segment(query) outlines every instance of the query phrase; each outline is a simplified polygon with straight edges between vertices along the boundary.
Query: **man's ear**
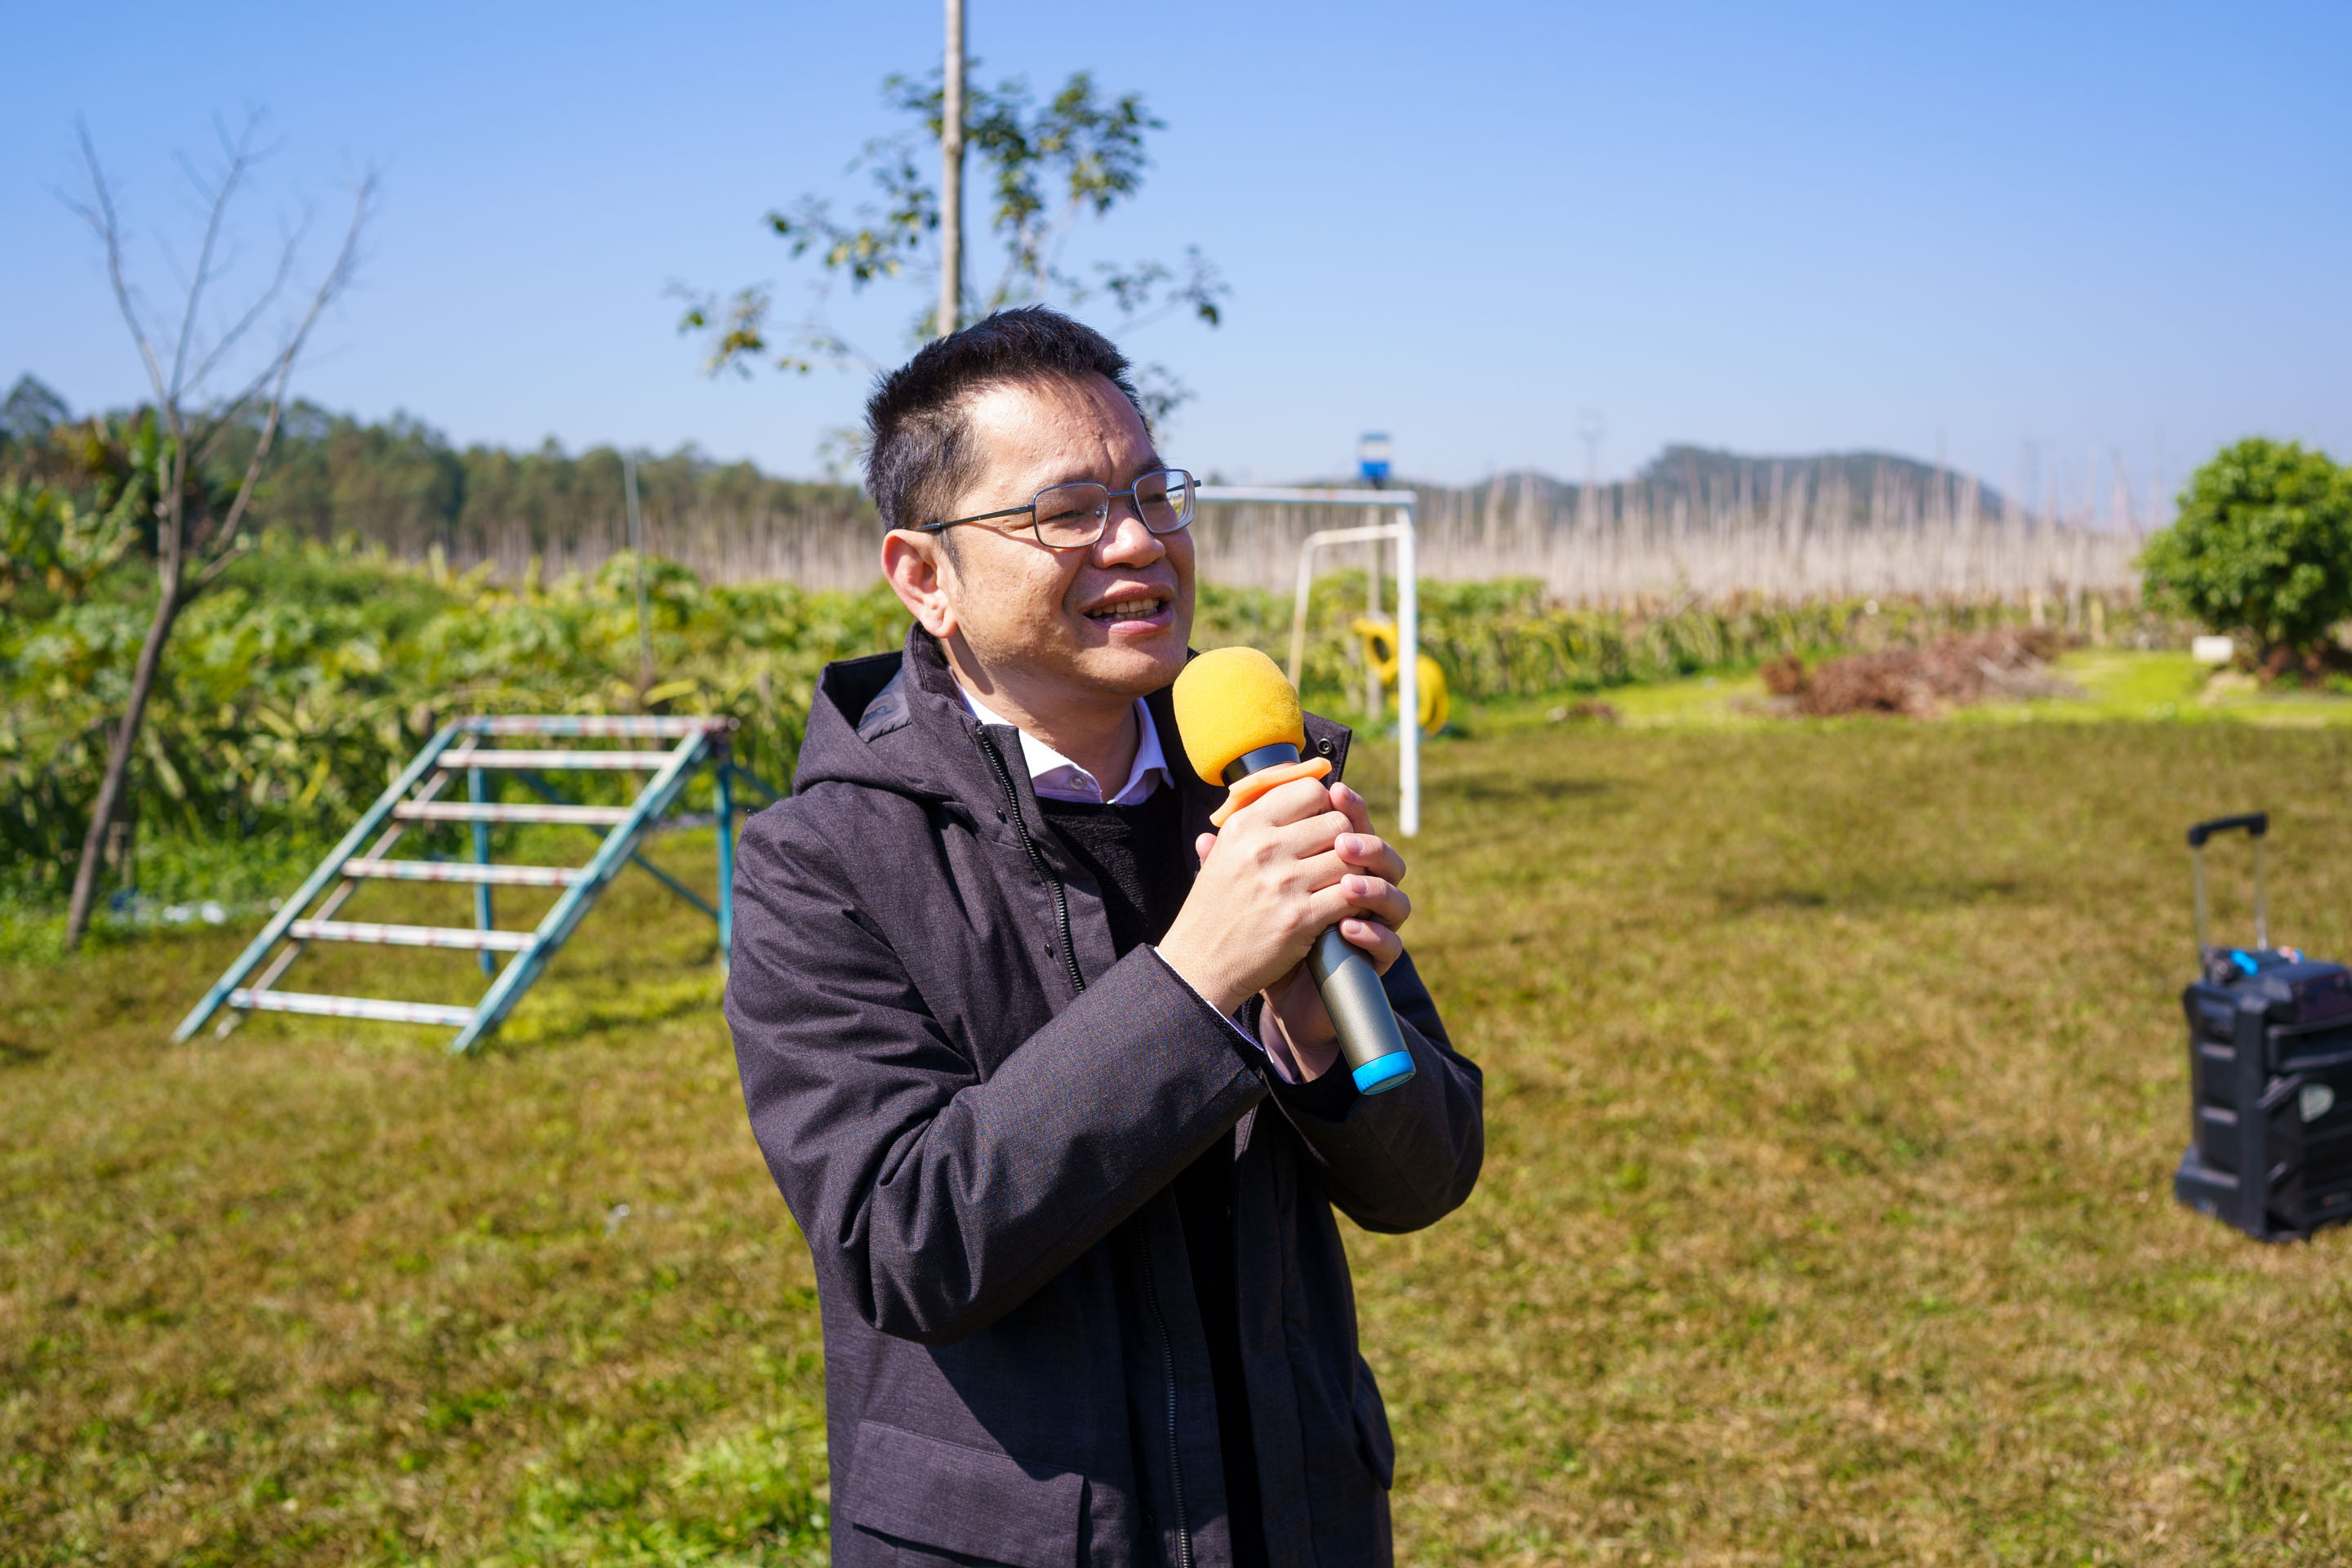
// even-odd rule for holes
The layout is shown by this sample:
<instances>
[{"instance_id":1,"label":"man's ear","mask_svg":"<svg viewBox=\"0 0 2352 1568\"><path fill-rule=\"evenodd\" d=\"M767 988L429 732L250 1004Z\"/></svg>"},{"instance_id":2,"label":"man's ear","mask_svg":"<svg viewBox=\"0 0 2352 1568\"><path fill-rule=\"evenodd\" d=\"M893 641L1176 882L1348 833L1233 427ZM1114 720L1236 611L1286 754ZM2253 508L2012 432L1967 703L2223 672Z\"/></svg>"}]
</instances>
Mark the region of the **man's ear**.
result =
<instances>
[{"instance_id":1,"label":"man's ear","mask_svg":"<svg viewBox=\"0 0 2352 1568\"><path fill-rule=\"evenodd\" d=\"M954 565L937 535L896 529L885 536L880 561L884 575L913 618L935 637L946 641L959 629L953 600Z\"/></svg>"}]
</instances>

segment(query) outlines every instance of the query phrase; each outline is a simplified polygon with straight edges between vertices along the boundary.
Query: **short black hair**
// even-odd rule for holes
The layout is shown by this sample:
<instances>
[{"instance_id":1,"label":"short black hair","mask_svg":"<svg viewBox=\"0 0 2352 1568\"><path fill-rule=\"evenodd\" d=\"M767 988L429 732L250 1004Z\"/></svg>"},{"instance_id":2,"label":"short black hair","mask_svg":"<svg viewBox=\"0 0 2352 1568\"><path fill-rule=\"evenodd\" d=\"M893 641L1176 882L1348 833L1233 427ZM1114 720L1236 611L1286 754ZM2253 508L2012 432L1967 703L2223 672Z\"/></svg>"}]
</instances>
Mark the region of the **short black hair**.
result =
<instances>
[{"instance_id":1,"label":"short black hair","mask_svg":"<svg viewBox=\"0 0 2352 1568\"><path fill-rule=\"evenodd\" d=\"M912 527L941 518L975 465L965 412L973 395L995 385L1048 378L1082 382L1096 375L1108 380L1143 414L1125 355L1104 335L1051 308L1032 306L1003 310L925 346L903 366L881 378L867 404L866 487L887 529Z\"/></svg>"}]
</instances>

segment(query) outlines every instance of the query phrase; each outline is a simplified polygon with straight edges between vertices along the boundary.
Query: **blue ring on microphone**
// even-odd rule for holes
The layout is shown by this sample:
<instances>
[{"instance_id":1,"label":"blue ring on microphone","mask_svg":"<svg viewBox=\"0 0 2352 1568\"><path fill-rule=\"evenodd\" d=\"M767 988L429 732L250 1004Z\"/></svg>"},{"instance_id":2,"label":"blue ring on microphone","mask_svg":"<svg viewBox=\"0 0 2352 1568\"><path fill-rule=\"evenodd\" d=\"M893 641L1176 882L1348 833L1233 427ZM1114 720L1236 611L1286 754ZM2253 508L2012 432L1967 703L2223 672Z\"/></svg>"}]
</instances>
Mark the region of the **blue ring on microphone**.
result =
<instances>
[{"instance_id":1,"label":"blue ring on microphone","mask_svg":"<svg viewBox=\"0 0 2352 1568\"><path fill-rule=\"evenodd\" d=\"M1230 786L1254 773L1276 766L1296 763L1302 759L1297 746L1286 741L1270 743L1254 750L1237 758L1223 770L1223 782Z\"/></svg>"},{"instance_id":2,"label":"blue ring on microphone","mask_svg":"<svg viewBox=\"0 0 2352 1568\"><path fill-rule=\"evenodd\" d=\"M1367 1095L1384 1091L1402 1085L1413 1076L1415 1068L1409 1051L1399 1051L1381 1056L1353 1069L1352 1077L1360 1093Z\"/></svg>"}]
</instances>

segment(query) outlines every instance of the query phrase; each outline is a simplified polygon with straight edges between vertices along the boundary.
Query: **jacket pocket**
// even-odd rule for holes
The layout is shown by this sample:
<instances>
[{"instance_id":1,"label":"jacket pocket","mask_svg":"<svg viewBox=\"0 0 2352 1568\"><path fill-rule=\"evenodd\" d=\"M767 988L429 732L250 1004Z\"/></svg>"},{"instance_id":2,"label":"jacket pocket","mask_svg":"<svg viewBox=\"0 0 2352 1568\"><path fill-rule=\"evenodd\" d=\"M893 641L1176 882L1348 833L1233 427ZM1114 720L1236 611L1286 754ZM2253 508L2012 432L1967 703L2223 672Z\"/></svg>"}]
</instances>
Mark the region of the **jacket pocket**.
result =
<instances>
[{"instance_id":1,"label":"jacket pocket","mask_svg":"<svg viewBox=\"0 0 2352 1568\"><path fill-rule=\"evenodd\" d=\"M1079 1473L1027 1465L1012 1458L867 1421L860 1423L854 1461L856 1480L848 1521L857 1529L896 1542L939 1550L1010 1568L1070 1568L1076 1563L1086 1482Z\"/></svg>"},{"instance_id":2,"label":"jacket pocket","mask_svg":"<svg viewBox=\"0 0 2352 1568\"><path fill-rule=\"evenodd\" d=\"M1394 1445L1381 1396L1369 1367L1360 1361L1355 1384L1353 1415L1360 1455L1384 1490L1392 1486L1395 1465Z\"/></svg>"}]
</instances>

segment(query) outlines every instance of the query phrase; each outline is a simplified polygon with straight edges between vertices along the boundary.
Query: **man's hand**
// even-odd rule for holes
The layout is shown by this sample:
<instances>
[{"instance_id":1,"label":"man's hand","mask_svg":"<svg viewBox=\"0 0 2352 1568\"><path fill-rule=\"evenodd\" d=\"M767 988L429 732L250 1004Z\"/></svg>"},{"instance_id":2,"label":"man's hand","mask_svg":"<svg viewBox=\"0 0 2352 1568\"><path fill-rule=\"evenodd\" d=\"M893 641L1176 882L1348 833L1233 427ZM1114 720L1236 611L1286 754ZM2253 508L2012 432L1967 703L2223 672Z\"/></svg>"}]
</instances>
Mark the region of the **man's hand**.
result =
<instances>
[{"instance_id":1,"label":"man's hand","mask_svg":"<svg viewBox=\"0 0 2352 1568\"><path fill-rule=\"evenodd\" d=\"M1394 849L1370 832L1367 804L1353 789L1299 779L1274 789L1229 818L1221 833L1200 837L1201 871L1179 917L1159 946L1160 955L1218 1010L1231 1015L1252 992L1265 992L1271 1024L1278 1024L1302 1079L1318 1076L1336 1057L1336 1034L1303 962L1317 935L1334 924L1384 973L1403 952L1397 929L1411 915L1410 900L1398 886L1405 867Z\"/></svg>"},{"instance_id":2,"label":"man's hand","mask_svg":"<svg viewBox=\"0 0 2352 1568\"><path fill-rule=\"evenodd\" d=\"M1385 974L1404 952L1399 928L1411 914L1411 900L1399 886L1406 868L1395 848L1370 832L1368 805L1360 795L1343 785L1331 789L1332 802L1349 816L1351 828L1334 846L1350 870L1342 883L1354 892L1357 913L1339 922L1342 937L1366 951L1377 971ZM1312 975L1302 962L1265 991L1265 1005L1260 1026L1261 1041L1272 1056L1286 1062L1295 1081L1312 1081L1339 1061L1337 1033Z\"/></svg>"}]
</instances>

